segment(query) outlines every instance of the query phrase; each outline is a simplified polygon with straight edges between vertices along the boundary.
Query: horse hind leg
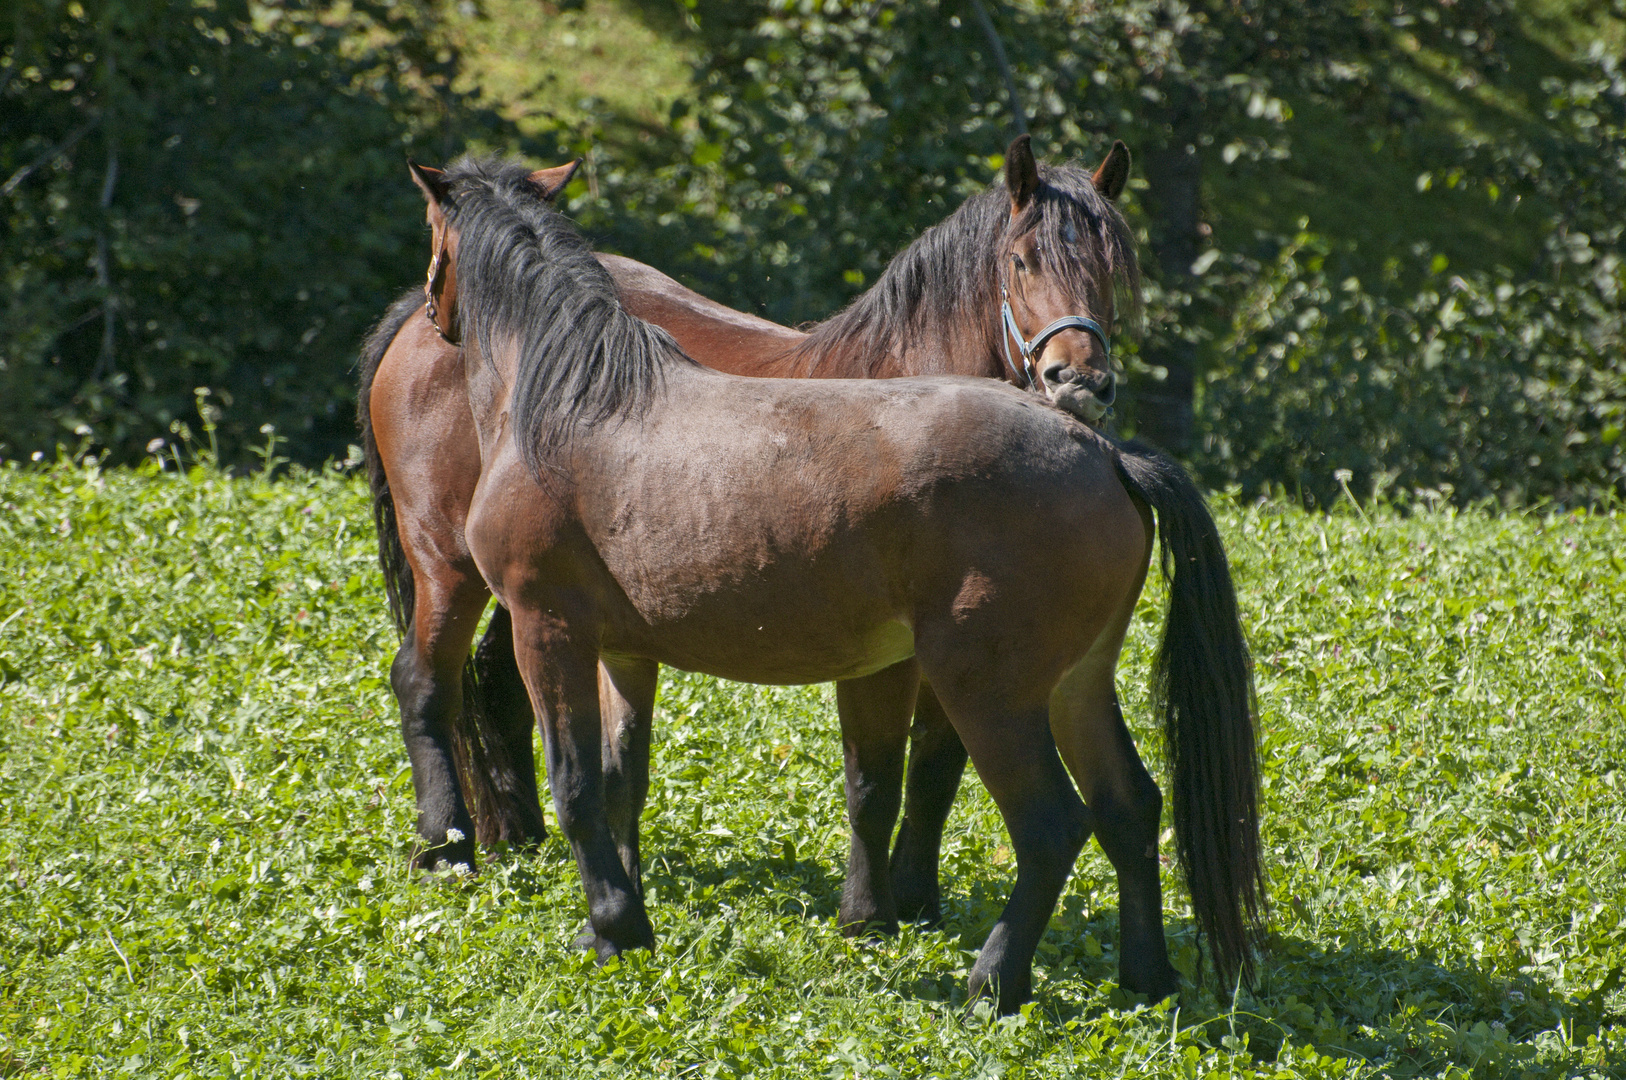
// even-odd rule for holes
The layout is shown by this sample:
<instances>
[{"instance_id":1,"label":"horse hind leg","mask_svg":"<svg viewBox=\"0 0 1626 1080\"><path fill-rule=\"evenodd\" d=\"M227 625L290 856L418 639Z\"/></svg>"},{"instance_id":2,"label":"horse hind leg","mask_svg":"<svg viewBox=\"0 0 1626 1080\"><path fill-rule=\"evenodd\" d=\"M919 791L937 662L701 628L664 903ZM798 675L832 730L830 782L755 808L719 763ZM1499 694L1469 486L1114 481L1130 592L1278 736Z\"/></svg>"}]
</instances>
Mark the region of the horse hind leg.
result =
<instances>
[{"instance_id":1,"label":"horse hind leg","mask_svg":"<svg viewBox=\"0 0 1626 1080\"><path fill-rule=\"evenodd\" d=\"M462 671L487 594L477 579L448 584L434 579L419 583L413 622L391 666L391 682L400 707L402 736L410 761L418 814L417 827L423 845L413 856L414 865L426 869L459 864L474 867L475 827L463 793L454 743L455 725L463 705Z\"/></svg>"},{"instance_id":2,"label":"horse hind leg","mask_svg":"<svg viewBox=\"0 0 1626 1080\"><path fill-rule=\"evenodd\" d=\"M898 909L893 895L887 851L901 801L909 723L919 682L918 666L908 659L869 676L837 682L836 691L844 754L846 800L852 838L838 921L844 933L854 935L875 931L895 935L898 927Z\"/></svg>"},{"instance_id":3,"label":"horse hind leg","mask_svg":"<svg viewBox=\"0 0 1626 1080\"><path fill-rule=\"evenodd\" d=\"M1044 704L1014 710L984 689L970 690L980 680L974 672L961 679L939 678L940 668L926 665L926 671L983 782L1002 814L1016 858L1017 881L971 972L969 987L972 996L992 994L1001 1013L1010 1013L1031 997L1031 968L1033 957L1074 863L1090 833L1089 816L1056 750Z\"/></svg>"},{"instance_id":4,"label":"horse hind leg","mask_svg":"<svg viewBox=\"0 0 1626 1080\"><path fill-rule=\"evenodd\" d=\"M1125 724L1113 683L1112 667L1092 656L1082 661L1062 681L1052 695L1051 722L1059 746L1085 800L1097 838L1115 870L1119 889L1120 959L1119 983L1124 989L1157 1000L1178 991L1178 976L1169 961L1164 932L1158 850L1163 795L1143 764Z\"/></svg>"},{"instance_id":5,"label":"horse hind leg","mask_svg":"<svg viewBox=\"0 0 1626 1080\"><path fill-rule=\"evenodd\" d=\"M1178 976L1169 963L1164 931L1157 845L1161 820L1162 794L1143 763L1124 722L1115 687L1115 671L1127 630L1149 566L1154 532L1150 512L1136 503L1144 531L1144 547L1138 569L1108 625L1088 651L1060 680L1050 696L1050 722L1055 741L1082 794L1098 839L1115 870L1119 886L1120 986L1157 1000L1178 991Z\"/></svg>"},{"instance_id":6,"label":"horse hind leg","mask_svg":"<svg viewBox=\"0 0 1626 1080\"><path fill-rule=\"evenodd\" d=\"M936 926L942 922L939 870L941 838L968 759L966 751L930 684L921 683L910 738L902 823L899 827L890 862L891 883L900 919Z\"/></svg>"}]
</instances>

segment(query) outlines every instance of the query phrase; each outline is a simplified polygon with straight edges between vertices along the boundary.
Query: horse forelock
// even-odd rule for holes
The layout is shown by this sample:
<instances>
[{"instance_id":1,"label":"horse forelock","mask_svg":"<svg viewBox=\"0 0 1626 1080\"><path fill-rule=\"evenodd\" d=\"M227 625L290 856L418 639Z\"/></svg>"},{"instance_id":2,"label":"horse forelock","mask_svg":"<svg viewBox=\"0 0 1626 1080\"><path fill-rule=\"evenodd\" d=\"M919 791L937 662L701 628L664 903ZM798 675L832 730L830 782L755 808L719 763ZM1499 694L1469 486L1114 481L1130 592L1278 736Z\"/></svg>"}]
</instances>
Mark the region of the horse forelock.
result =
<instances>
[{"instance_id":1,"label":"horse forelock","mask_svg":"<svg viewBox=\"0 0 1626 1080\"><path fill-rule=\"evenodd\" d=\"M449 227L456 231L459 324L491 365L504 350L513 350L514 366L509 404L510 427L525 463L539 473L549 455L580 430L613 420L641 417L657 391L667 362L688 360L668 334L623 310L614 282L573 224L543 201L524 163L466 156L449 166L444 174L450 194L442 204Z\"/></svg>"},{"instance_id":2,"label":"horse forelock","mask_svg":"<svg viewBox=\"0 0 1626 1080\"><path fill-rule=\"evenodd\" d=\"M1093 291L1102 296L1114 296L1132 319L1138 313L1141 299L1138 261L1135 254L1133 235L1118 208L1095 188L1091 172L1076 164L1040 165L1040 189L1025 213L1012 222L1009 229L1014 236L1037 228L1038 250L1044 269L1061 277L1071 295L1082 300Z\"/></svg>"},{"instance_id":3,"label":"horse forelock","mask_svg":"<svg viewBox=\"0 0 1626 1080\"><path fill-rule=\"evenodd\" d=\"M1095 189L1090 171L1076 164L1040 164L1040 190L1024 212L1012 219L1009 196L1002 181L966 200L951 216L928 229L890 262L872 287L831 318L813 328L796 352L810 374L875 374L886 361L924 343L944 347L972 328L986 325L987 335L996 342L1002 250L1007 240L1036 229L1041 259L1082 305L1091 295L1114 296L1130 318L1140 310L1139 270L1130 229L1116 206Z\"/></svg>"}]
</instances>

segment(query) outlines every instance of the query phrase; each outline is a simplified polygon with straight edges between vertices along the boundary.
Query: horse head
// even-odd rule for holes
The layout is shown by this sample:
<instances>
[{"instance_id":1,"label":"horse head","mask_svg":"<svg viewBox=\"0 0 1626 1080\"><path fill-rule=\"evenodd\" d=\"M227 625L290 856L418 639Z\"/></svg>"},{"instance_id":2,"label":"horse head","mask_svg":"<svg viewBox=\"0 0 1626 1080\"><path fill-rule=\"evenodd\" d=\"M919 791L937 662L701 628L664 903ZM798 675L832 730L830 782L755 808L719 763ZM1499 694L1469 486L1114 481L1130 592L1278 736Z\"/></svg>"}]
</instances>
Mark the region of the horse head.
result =
<instances>
[{"instance_id":1,"label":"horse head","mask_svg":"<svg viewBox=\"0 0 1626 1080\"><path fill-rule=\"evenodd\" d=\"M1027 134L1013 140L1005 158L1005 184L1010 200L1010 216L996 257L999 265L1001 350L1008 380L1039 391L1057 405L1092 425L1102 421L1115 400L1118 379L1108 345L1115 321L1115 273L1126 273L1133 284L1134 265L1114 267L1115 258L1103 256L1101 240L1122 225L1113 212L1106 215L1058 185L1059 173L1042 178ZM1109 204L1123 191L1129 172L1129 152L1118 140L1088 181L1098 195Z\"/></svg>"},{"instance_id":2,"label":"horse head","mask_svg":"<svg viewBox=\"0 0 1626 1080\"><path fill-rule=\"evenodd\" d=\"M461 345L461 330L457 317L457 263L458 231L449 222L446 211L453 194L443 170L419 165L409 160L408 165L414 182L427 198L426 219L431 231L431 259L425 285L425 315L443 340L452 345ZM544 202L551 203L570 181L581 164L581 159L563 165L534 171L528 178Z\"/></svg>"}]
</instances>

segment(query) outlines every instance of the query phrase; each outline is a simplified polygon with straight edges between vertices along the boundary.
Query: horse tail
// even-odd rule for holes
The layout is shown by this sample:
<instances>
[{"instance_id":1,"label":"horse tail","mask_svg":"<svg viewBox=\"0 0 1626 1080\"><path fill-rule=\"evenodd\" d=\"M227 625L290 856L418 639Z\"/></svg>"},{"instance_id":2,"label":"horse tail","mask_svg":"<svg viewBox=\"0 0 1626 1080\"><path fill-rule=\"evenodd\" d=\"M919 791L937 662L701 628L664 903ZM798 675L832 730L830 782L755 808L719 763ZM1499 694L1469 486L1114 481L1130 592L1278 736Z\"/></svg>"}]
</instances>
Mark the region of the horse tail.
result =
<instances>
[{"instance_id":1,"label":"horse tail","mask_svg":"<svg viewBox=\"0 0 1626 1080\"><path fill-rule=\"evenodd\" d=\"M1172 810L1178 853L1199 931L1206 938L1218 975L1227 986L1240 977L1251 986L1266 891L1260 856L1258 796L1259 782L1251 660L1239 621L1233 583L1219 533L1200 491L1181 466L1149 447L1135 444L1118 449L1117 470L1127 489L1155 510L1163 573L1170 592L1169 612L1152 675L1155 708L1161 717L1172 784Z\"/></svg>"},{"instance_id":2,"label":"horse tail","mask_svg":"<svg viewBox=\"0 0 1626 1080\"><path fill-rule=\"evenodd\" d=\"M415 597L413 576L402 544L389 482L379 455L370 414L370 395L374 379L383 356L410 316L423 306L422 290L414 288L393 303L364 341L359 359L358 420L361 432L363 456L370 488L372 508L379 548L379 559L392 616L399 635L404 636L413 619Z\"/></svg>"}]
</instances>

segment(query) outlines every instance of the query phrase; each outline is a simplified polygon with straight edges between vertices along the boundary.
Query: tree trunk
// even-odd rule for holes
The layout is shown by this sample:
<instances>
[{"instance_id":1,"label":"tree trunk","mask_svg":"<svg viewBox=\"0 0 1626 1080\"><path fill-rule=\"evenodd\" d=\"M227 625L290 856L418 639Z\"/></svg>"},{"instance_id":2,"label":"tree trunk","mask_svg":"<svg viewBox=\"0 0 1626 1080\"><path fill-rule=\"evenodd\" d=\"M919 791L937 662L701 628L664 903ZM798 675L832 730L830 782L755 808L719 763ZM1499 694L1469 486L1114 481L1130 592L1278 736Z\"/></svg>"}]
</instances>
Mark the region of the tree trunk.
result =
<instances>
[{"instance_id":1,"label":"tree trunk","mask_svg":"<svg viewBox=\"0 0 1626 1080\"><path fill-rule=\"evenodd\" d=\"M1201 158L1196 148L1201 114L1194 101L1174 102L1169 142L1146 153L1142 160L1148 187L1145 199L1151 226L1151 244L1164 290L1189 296L1194 283L1191 268L1199 252L1200 234ZM1135 389L1136 435L1177 455L1187 455L1193 446L1196 345L1177 332L1168 334L1144 355L1148 363L1166 369L1167 377L1160 382L1146 377ZM1196 314L1187 308L1181 322L1190 321Z\"/></svg>"}]
</instances>

